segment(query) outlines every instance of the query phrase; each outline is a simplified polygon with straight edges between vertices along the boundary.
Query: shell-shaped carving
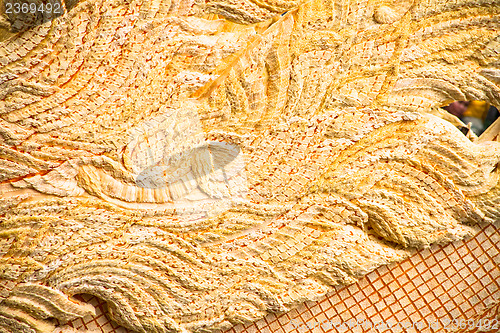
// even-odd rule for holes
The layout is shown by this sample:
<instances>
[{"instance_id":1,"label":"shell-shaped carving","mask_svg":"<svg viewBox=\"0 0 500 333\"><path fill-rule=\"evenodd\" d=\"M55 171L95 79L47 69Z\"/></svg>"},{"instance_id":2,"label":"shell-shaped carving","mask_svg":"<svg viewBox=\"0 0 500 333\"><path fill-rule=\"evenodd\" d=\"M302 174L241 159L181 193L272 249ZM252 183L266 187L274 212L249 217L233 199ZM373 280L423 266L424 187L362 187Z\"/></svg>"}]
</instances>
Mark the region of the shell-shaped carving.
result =
<instances>
[{"instance_id":1,"label":"shell-shaped carving","mask_svg":"<svg viewBox=\"0 0 500 333\"><path fill-rule=\"evenodd\" d=\"M375 9L373 19L378 23L385 24L389 24L395 22L401 18L402 14L397 11L393 8L389 6L384 5Z\"/></svg>"},{"instance_id":2,"label":"shell-shaped carving","mask_svg":"<svg viewBox=\"0 0 500 333\"><path fill-rule=\"evenodd\" d=\"M236 202L242 200L249 189L245 177L245 162L243 153L237 144L206 140L202 131L195 103L186 103L181 107L168 109L159 115L137 126L129 131L129 142L125 148L122 157L125 166L131 173L132 182L121 181L105 170L91 165L85 165L80 168L80 180L83 187L101 197L109 197L122 201L121 205L128 207L134 203L156 204L141 207L145 209L165 209L175 214L212 213L226 209Z\"/></svg>"},{"instance_id":3,"label":"shell-shaped carving","mask_svg":"<svg viewBox=\"0 0 500 333\"><path fill-rule=\"evenodd\" d=\"M129 131L129 142L126 146L123 155L124 164L134 175L138 175L148 168L160 164L172 166L170 172L180 174L185 166L187 157L192 149L203 144L204 138L195 103L186 103L181 106L176 108L163 108L160 114L146 121L142 122Z\"/></svg>"}]
</instances>

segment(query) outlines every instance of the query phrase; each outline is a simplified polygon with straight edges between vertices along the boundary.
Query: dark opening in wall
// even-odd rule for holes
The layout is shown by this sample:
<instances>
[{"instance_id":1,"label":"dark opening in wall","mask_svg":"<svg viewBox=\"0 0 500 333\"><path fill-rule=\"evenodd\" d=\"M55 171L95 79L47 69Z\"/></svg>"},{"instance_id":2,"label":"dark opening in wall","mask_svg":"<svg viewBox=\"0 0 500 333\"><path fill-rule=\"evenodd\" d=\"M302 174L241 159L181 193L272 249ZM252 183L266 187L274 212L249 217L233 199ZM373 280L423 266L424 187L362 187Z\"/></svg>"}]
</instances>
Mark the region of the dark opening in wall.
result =
<instances>
[{"instance_id":1,"label":"dark opening in wall","mask_svg":"<svg viewBox=\"0 0 500 333\"><path fill-rule=\"evenodd\" d=\"M442 108L444 109L461 120L465 126L459 127L462 132L467 135L471 130L476 136L480 136L500 115L500 113L497 108L484 101L455 101Z\"/></svg>"}]
</instances>

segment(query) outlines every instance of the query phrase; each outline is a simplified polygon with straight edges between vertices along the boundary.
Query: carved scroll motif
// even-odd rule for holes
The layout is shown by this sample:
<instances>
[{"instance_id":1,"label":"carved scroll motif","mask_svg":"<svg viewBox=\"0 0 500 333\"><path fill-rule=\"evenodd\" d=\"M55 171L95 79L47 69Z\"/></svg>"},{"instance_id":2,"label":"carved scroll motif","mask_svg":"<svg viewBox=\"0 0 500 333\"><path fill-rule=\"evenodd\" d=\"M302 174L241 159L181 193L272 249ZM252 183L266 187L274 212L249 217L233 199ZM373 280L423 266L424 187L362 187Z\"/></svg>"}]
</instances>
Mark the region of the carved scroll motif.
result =
<instances>
[{"instance_id":1,"label":"carved scroll motif","mask_svg":"<svg viewBox=\"0 0 500 333\"><path fill-rule=\"evenodd\" d=\"M53 332L53 318L64 322L93 313L93 306L74 300L75 294L91 294L106 301L112 320L136 332L208 332L259 319L268 313L285 311L302 302L320 297L337 285L351 283L377 267L404 259L414 250L434 244L455 241L474 234L479 223L495 223L500 219L499 144L493 131L473 142L447 121L433 115L435 109L454 100L486 100L500 107L500 2L493 0L424 1L332 0L291 1L85 0L67 2L64 14L20 29L13 26L14 19L3 11L0 26L0 332Z\"/></svg>"}]
</instances>

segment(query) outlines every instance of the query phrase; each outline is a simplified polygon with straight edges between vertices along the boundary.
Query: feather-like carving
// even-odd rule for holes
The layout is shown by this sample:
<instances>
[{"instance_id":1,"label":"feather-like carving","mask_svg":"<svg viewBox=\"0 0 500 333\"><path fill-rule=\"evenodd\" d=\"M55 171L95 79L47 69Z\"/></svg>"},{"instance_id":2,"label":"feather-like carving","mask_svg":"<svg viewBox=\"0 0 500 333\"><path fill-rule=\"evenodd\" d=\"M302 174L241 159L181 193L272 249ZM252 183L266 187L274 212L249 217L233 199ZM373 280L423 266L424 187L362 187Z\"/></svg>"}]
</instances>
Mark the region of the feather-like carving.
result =
<instances>
[{"instance_id":1,"label":"feather-like carving","mask_svg":"<svg viewBox=\"0 0 500 333\"><path fill-rule=\"evenodd\" d=\"M376 267L403 259L414 249L461 239L475 233L477 223L497 223L500 217L498 123L473 143L451 124L434 115L436 108L454 100L481 99L500 107L500 2L492 0L330 0L288 1L271 0L139 1L82 0L69 3L64 14L36 24L27 16L28 27L16 31L6 18L0 21L0 287L0 332L52 332L51 317L63 322L92 313L92 306L74 301L73 294L92 294L107 302L110 316L119 324L138 332L208 332L259 319L270 312L286 311L301 302L318 298L337 285L351 283Z\"/></svg>"}]
</instances>

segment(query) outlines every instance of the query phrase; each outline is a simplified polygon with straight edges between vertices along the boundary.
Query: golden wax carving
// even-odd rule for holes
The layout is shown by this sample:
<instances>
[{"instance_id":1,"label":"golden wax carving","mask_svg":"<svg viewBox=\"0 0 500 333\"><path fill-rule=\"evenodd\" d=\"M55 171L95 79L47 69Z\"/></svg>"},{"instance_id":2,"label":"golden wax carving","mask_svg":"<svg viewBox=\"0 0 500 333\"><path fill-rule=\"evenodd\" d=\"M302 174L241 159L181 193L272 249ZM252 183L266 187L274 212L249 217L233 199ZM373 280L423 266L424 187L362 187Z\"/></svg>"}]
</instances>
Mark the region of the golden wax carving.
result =
<instances>
[{"instance_id":1,"label":"golden wax carving","mask_svg":"<svg viewBox=\"0 0 500 333\"><path fill-rule=\"evenodd\" d=\"M300 1L264 0L92 0L66 1L64 14L51 17L7 13L5 0L0 19L0 332L53 332L55 319L62 323L95 312L93 306L74 300L75 294L91 294L106 301L112 320L136 332L212 332L261 318L268 313L285 311L302 302L316 299L340 284L350 284L377 267L404 259L415 249L457 240L473 234L478 223L496 223L500 216L498 125L472 141L449 122L437 116L439 107L455 100L485 100L500 106L500 2L493 0L321 0ZM44 1L25 0L39 5Z\"/></svg>"}]
</instances>

